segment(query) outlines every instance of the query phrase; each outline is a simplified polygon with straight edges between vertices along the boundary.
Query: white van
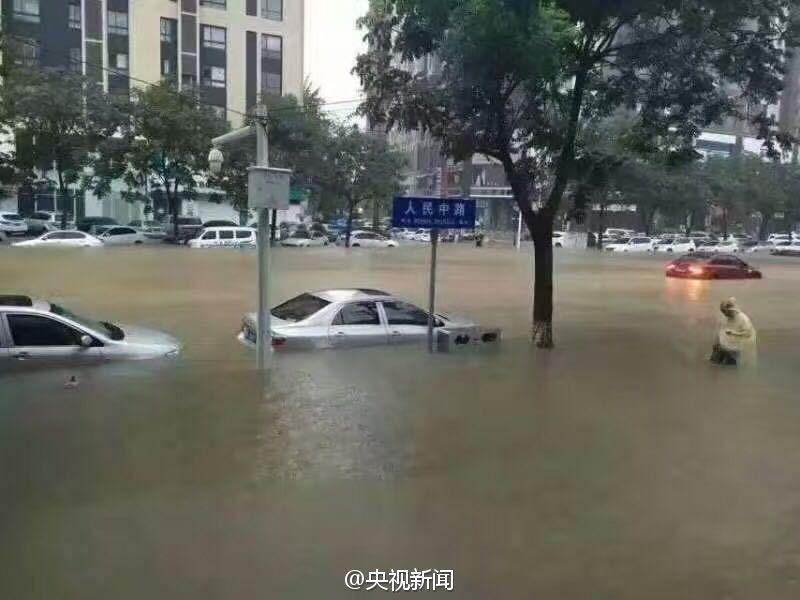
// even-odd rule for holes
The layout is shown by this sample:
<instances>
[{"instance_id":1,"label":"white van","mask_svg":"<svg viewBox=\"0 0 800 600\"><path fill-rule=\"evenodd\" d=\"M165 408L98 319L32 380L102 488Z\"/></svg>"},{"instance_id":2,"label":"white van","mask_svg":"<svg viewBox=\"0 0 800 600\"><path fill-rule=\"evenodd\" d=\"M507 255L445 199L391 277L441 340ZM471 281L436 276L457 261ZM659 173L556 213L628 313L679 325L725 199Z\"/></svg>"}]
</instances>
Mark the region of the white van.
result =
<instances>
[{"instance_id":1,"label":"white van","mask_svg":"<svg viewBox=\"0 0 800 600\"><path fill-rule=\"evenodd\" d=\"M211 227L202 230L198 236L188 242L189 247L194 248L237 247L254 247L257 243L256 229L245 227Z\"/></svg>"}]
</instances>

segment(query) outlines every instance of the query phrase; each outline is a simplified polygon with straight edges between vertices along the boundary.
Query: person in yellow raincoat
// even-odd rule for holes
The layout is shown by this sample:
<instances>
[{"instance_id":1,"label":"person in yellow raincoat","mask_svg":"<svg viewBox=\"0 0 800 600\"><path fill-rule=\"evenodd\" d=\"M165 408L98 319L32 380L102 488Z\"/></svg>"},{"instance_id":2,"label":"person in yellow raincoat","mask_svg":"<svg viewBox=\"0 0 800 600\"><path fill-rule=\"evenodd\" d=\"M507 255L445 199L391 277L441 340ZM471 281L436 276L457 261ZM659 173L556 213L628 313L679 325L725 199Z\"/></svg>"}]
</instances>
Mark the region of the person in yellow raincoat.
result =
<instances>
[{"instance_id":1,"label":"person in yellow raincoat","mask_svg":"<svg viewBox=\"0 0 800 600\"><path fill-rule=\"evenodd\" d=\"M756 360L756 353L757 333L749 317L739 309L734 298L730 298L721 303L720 310L722 314L715 342L710 359L713 363L726 365L752 366Z\"/></svg>"}]
</instances>

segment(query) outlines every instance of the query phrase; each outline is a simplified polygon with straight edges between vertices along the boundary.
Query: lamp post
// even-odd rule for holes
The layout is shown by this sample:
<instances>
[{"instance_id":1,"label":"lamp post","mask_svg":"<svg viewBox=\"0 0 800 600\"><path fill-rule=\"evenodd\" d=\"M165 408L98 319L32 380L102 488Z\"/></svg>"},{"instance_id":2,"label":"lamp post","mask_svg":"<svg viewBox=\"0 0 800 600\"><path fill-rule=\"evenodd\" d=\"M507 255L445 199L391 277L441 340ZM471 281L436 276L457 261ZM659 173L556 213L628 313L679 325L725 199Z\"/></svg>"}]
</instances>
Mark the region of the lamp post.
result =
<instances>
[{"instance_id":1,"label":"lamp post","mask_svg":"<svg viewBox=\"0 0 800 600\"><path fill-rule=\"evenodd\" d=\"M270 250L269 227L269 211L289 208L289 169L269 168L268 157L267 110L264 105L259 105L253 110L254 124L218 137L211 141L213 145L208 157L209 167L212 173L219 174L225 157L218 146L240 142L252 136L255 131L257 149L256 164L248 168L248 207L258 211L258 305L257 328L257 368L265 372L269 367L267 359L271 349L271 335L269 301L269 254Z\"/></svg>"}]
</instances>

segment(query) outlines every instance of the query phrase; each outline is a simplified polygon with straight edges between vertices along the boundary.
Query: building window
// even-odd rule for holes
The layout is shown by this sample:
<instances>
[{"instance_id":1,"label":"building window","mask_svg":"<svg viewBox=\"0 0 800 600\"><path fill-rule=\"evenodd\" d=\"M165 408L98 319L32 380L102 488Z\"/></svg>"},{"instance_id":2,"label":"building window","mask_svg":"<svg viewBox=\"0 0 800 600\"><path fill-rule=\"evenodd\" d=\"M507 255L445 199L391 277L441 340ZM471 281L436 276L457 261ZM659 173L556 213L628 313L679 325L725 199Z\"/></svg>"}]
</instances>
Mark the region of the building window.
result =
<instances>
[{"instance_id":1,"label":"building window","mask_svg":"<svg viewBox=\"0 0 800 600\"><path fill-rule=\"evenodd\" d=\"M224 67L212 66L207 67L203 67L202 76L202 83L204 86L216 88L226 88L226 70Z\"/></svg>"},{"instance_id":2,"label":"building window","mask_svg":"<svg viewBox=\"0 0 800 600\"><path fill-rule=\"evenodd\" d=\"M123 71L127 72L129 67L129 56L126 54L117 54L115 57L115 68L119 71Z\"/></svg>"},{"instance_id":3,"label":"building window","mask_svg":"<svg viewBox=\"0 0 800 600\"><path fill-rule=\"evenodd\" d=\"M107 29L109 34L128 35L128 12L108 11L108 18Z\"/></svg>"},{"instance_id":4,"label":"building window","mask_svg":"<svg viewBox=\"0 0 800 600\"><path fill-rule=\"evenodd\" d=\"M74 29L80 30L81 28L82 20L81 7L80 3L75 3L71 2L69 5L69 28Z\"/></svg>"},{"instance_id":5,"label":"building window","mask_svg":"<svg viewBox=\"0 0 800 600\"><path fill-rule=\"evenodd\" d=\"M177 43L177 22L175 19L161 18L160 25L161 37L161 41L167 43Z\"/></svg>"},{"instance_id":6,"label":"building window","mask_svg":"<svg viewBox=\"0 0 800 600\"><path fill-rule=\"evenodd\" d=\"M69 58L70 62L69 66L71 71L78 73L83 73L83 64L81 48L77 47L73 47L69 49Z\"/></svg>"},{"instance_id":7,"label":"building window","mask_svg":"<svg viewBox=\"0 0 800 600\"><path fill-rule=\"evenodd\" d=\"M170 77L174 75L174 68L172 62L169 58L164 58L161 63L161 75L164 76Z\"/></svg>"},{"instance_id":8,"label":"building window","mask_svg":"<svg viewBox=\"0 0 800 600\"><path fill-rule=\"evenodd\" d=\"M40 23L40 4L39 0L14 0L13 5L13 17L18 20L27 22L36 23Z\"/></svg>"},{"instance_id":9,"label":"building window","mask_svg":"<svg viewBox=\"0 0 800 600\"><path fill-rule=\"evenodd\" d=\"M261 16L264 18L277 21L283 21L283 0L261 0Z\"/></svg>"},{"instance_id":10,"label":"building window","mask_svg":"<svg viewBox=\"0 0 800 600\"><path fill-rule=\"evenodd\" d=\"M263 94L282 96L282 37L270 35L266 34L262 36L261 59L261 85Z\"/></svg>"},{"instance_id":11,"label":"building window","mask_svg":"<svg viewBox=\"0 0 800 600\"><path fill-rule=\"evenodd\" d=\"M203 47L213 49L226 50L226 32L225 28L202 25L202 33Z\"/></svg>"},{"instance_id":12,"label":"building window","mask_svg":"<svg viewBox=\"0 0 800 600\"><path fill-rule=\"evenodd\" d=\"M27 66L39 66L40 58L41 49L37 41L30 39L20 39L15 40L13 44L16 48L15 63Z\"/></svg>"},{"instance_id":13,"label":"building window","mask_svg":"<svg viewBox=\"0 0 800 600\"><path fill-rule=\"evenodd\" d=\"M183 74L181 78L181 84L182 88L194 88L196 85L196 79L195 75L191 74Z\"/></svg>"},{"instance_id":14,"label":"building window","mask_svg":"<svg viewBox=\"0 0 800 600\"><path fill-rule=\"evenodd\" d=\"M203 6L208 6L214 8L222 9L226 9L226 0L200 0L200 4Z\"/></svg>"}]
</instances>

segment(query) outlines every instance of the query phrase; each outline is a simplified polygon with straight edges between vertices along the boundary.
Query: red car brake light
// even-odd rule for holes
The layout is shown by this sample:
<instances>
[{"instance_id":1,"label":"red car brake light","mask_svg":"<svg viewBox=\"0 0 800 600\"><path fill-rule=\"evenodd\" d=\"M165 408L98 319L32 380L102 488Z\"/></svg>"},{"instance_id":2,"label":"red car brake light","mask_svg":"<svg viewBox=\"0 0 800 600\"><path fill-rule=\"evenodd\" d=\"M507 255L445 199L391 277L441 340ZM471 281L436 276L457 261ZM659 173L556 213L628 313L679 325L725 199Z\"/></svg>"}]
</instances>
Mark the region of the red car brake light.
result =
<instances>
[{"instance_id":1,"label":"red car brake light","mask_svg":"<svg viewBox=\"0 0 800 600\"><path fill-rule=\"evenodd\" d=\"M286 338L280 337L272 337L272 346L274 347L278 347L283 346L286 344L287 340Z\"/></svg>"}]
</instances>

